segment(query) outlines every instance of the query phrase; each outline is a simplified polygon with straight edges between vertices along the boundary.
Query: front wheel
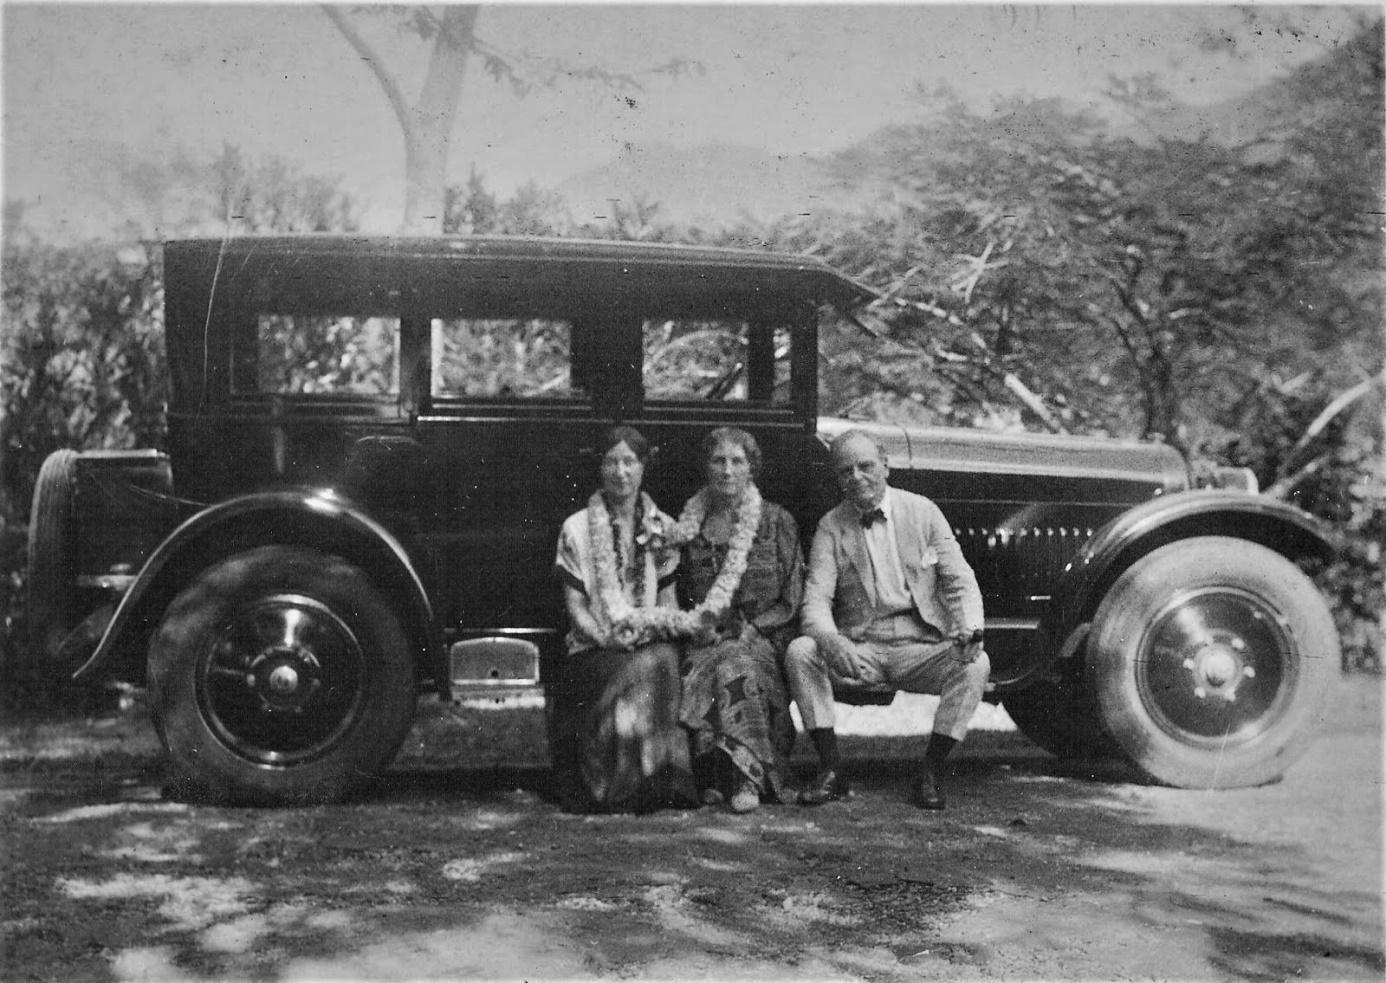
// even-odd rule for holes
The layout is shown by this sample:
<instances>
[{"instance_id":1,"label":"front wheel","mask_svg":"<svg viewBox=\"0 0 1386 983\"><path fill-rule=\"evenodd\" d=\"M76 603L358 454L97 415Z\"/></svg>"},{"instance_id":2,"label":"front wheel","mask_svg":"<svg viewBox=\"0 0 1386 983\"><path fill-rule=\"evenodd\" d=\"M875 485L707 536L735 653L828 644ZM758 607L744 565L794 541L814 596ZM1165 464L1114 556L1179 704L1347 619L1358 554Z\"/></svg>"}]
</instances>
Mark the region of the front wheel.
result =
<instances>
[{"instance_id":1,"label":"front wheel","mask_svg":"<svg viewBox=\"0 0 1386 983\"><path fill-rule=\"evenodd\" d=\"M1048 674L1023 689L1005 694L1001 702L1012 720L1024 735L1045 750L1062 759L1089 759L1107 757L1113 753L1111 738L1103 731L1093 697L1075 658L1067 659L1052 667Z\"/></svg>"},{"instance_id":2,"label":"front wheel","mask_svg":"<svg viewBox=\"0 0 1386 983\"><path fill-rule=\"evenodd\" d=\"M1177 787L1218 788L1253 786L1276 780L1305 748L1341 660L1334 619L1315 586L1293 563L1263 546L1231 537L1201 537L1170 544L1139 560L1118 579L1097 610L1087 652L1090 679L1102 724L1122 753L1152 780Z\"/></svg>"},{"instance_id":3,"label":"front wheel","mask_svg":"<svg viewBox=\"0 0 1386 983\"><path fill-rule=\"evenodd\" d=\"M262 804L291 804L333 801L389 764L406 734L415 709L414 674L407 641L395 613L361 570L334 556L299 547L263 547L232 556L207 569L173 601L151 643L149 658L150 699L157 729L170 755L173 786L214 801Z\"/></svg>"}]
</instances>

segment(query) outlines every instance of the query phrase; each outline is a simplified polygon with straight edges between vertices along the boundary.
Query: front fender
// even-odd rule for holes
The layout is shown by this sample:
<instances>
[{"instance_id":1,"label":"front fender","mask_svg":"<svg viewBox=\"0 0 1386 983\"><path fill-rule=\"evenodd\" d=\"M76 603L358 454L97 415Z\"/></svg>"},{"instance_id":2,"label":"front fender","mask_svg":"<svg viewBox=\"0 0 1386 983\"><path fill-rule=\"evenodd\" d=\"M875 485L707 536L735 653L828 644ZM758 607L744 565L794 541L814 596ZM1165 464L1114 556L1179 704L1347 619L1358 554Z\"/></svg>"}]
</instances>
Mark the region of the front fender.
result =
<instances>
[{"instance_id":1,"label":"front fender","mask_svg":"<svg viewBox=\"0 0 1386 983\"><path fill-rule=\"evenodd\" d=\"M1157 497L1128 510L1097 531L1066 566L1041 625L1046 636L1057 644L1051 658L1057 657L1059 644L1090 619L1110 586L1132 564L1149 553L1176 540L1209 535L1230 536L1257 542L1293 560L1308 559L1329 560L1335 552L1326 527L1318 519L1292 506L1266 496L1231 490L1196 490Z\"/></svg>"},{"instance_id":2,"label":"front fender","mask_svg":"<svg viewBox=\"0 0 1386 983\"><path fill-rule=\"evenodd\" d=\"M112 679L138 683L144 680L144 656L150 638L170 600L202 569L226 556L262 545L304 546L331 552L366 569L398 611L412 645L419 676L433 678L445 696L448 677L439 634L427 592L407 552L395 536L359 508L329 492L297 489L243 495L204 509L183 522L155 550L121 600L94 653L73 675L74 682L89 683Z\"/></svg>"}]
</instances>

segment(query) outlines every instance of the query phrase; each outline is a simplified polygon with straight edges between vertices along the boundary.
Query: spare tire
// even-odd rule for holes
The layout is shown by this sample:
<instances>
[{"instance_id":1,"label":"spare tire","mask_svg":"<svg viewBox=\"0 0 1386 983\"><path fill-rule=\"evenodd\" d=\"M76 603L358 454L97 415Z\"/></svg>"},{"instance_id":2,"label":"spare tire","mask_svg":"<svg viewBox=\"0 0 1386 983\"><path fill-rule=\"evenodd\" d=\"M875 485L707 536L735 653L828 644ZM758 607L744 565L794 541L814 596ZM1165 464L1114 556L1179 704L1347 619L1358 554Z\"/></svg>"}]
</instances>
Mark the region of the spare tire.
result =
<instances>
[{"instance_id":1,"label":"spare tire","mask_svg":"<svg viewBox=\"0 0 1386 983\"><path fill-rule=\"evenodd\" d=\"M30 645L27 666L31 678L46 683L58 682L63 670L58 654L62 642L81 619L77 578L77 545L75 531L75 503L77 452L65 449L51 453L42 464L33 495L30 518L27 569L27 632Z\"/></svg>"}]
</instances>

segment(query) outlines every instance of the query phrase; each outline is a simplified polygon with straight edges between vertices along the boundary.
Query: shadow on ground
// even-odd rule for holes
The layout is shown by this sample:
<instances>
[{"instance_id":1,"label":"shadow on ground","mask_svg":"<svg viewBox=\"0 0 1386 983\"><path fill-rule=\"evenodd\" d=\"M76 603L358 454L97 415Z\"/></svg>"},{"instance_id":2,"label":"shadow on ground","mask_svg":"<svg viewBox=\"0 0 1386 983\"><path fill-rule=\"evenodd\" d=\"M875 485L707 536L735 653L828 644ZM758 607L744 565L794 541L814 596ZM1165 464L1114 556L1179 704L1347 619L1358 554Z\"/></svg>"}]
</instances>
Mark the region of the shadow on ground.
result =
<instances>
[{"instance_id":1,"label":"shadow on ground","mask_svg":"<svg viewBox=\"0 0 1386 983\"><path fill-rule=\"evenodd\" d=\"M1013 734L974 735L949 781L950 807L940 814L914 810L905 796L920 741L881 737L844 740L854 797L825 807L767 806L745 817L704 809L638 816L571 816L553 805L538 716L484 717L442 707L423 716L396 769L350 803L296 810L230 809L166 801L156 753L137 736L91 755L6 755L0 765L0 833L5 849L3 972L5 979L225 979L576 978L600 976L735 979L1380 979L1382 973L1380 881L1362 875L1363 864L1380 871L1380 807L1371 788L1353 790L1344 778L1374 783L1381 736L1365 729L1338 736L1278 786L1224 793L1182 792L1136 785L1119 764L1063 765ZM1342 855L1322 852L1330 799ZM801 778L813 770L806 754L795 759Z\"/></svg>"}]
</instances>

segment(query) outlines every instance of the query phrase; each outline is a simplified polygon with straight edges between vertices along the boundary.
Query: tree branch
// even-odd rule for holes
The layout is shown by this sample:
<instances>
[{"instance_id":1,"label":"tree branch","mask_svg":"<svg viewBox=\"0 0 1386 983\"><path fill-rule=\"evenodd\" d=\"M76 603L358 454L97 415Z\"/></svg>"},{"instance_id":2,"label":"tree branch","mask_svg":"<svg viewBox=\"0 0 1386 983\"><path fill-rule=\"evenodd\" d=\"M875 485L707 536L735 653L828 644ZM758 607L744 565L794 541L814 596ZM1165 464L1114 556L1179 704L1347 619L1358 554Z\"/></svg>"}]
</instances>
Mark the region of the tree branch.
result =
<instances>
[{"instance_id":1,"label":"tree branch","mask_svg":"<svg viewBox=\"0 0 1386 983\"><path fill-rule=\"evenodd\" d=\"M405 135L406 141L412 140L415 132L409 103L395 78L384 67L383 61L375 50L356 29L342 9L336 6L324 3L319 6L374 74L381 85Z\"/></svg>"},{"instance_id":2,"label":"tree branch","mask_svg":"<svg viewBox=\"0 0 1386 983\"><path fill-rule=\"evenodd\" d=\"M1066 427L1052 414L1039 397L1011 372L1005 372L1002 378L1003 384L1054 433L1067 433Z\"/></svg>"},{"instance_id":3,"label":"tree branch","mask_svg":"<svg viewBox=\"0 0 1386 983\"><path fill-rule=\"evenodd\" d=\"M1310 424L1286 456L1283 468L1289 468L1303 451L1336 417L1371 390L1375 385L1386 385L1386 369L1376 375L1368 378L1341 393L1328 403ZM1293 475L1283 477L1274 483L1267 493L1278 490L1281 496L1321 464L1324 455L1320 455Z\"/></svg>"},{"instance_id":4,"label":"tree branch","mask_svg":"<svg viewBox=\"0 0 1386 983\"><path fill-rule=\"evenodd\" d=\"M1102 313L1101 315L1112 327L1117 334L1120 340L1135 363L1138 370L1142 367L1141 355L1125 327L1119 318L1113 315Z\"/></svg>"},{"instance_id":5,"label":"tree branch","mask_svg":"<svg viewBox=\"0 0 1386 983\"><path fill-rule=\"evenodd\" d=\"M1294 473L1280 479L1264 491L1265 495L1271 498L1283 500L1303 481L1318 471L1331 455L1331 451L1326 451L1309 461Z\"/></svg>"}]
</instances>

